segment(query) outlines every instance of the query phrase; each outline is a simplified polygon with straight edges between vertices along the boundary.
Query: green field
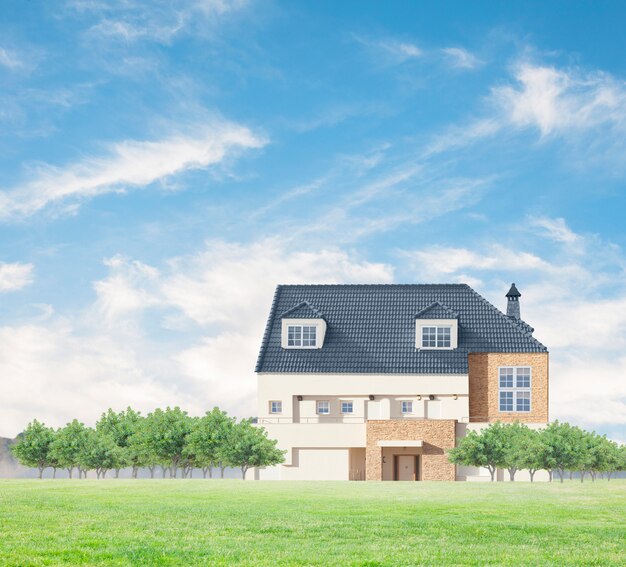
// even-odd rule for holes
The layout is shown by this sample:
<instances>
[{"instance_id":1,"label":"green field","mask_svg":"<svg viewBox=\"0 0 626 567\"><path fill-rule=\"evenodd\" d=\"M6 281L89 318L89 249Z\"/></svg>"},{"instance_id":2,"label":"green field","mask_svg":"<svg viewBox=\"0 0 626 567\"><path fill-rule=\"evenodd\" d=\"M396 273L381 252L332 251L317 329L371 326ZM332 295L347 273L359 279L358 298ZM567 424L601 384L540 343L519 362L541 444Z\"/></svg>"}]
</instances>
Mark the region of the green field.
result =
<instances>
[{"instance_id":1,"label":"green field","mask_svg":"<svg viewBox=\"0 0 626 567\"><path fill-rule=\"evenodd\" d=\"M66 481L2 480L0 486L0 565L420 565L624 565L626 561L626 481L568 482L561 484L496 483L308 483L181 480Z\"/></svg>"}]
</instances>

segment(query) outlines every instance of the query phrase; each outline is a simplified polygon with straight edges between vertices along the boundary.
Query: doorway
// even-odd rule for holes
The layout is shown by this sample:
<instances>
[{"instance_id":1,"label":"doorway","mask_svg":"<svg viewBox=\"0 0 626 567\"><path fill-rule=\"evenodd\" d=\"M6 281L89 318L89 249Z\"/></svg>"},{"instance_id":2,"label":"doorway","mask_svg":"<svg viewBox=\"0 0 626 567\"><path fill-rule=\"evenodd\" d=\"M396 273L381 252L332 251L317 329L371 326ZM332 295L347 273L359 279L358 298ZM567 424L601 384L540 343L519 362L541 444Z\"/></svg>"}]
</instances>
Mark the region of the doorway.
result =
<instances>
[{"instance_id":1,"label":"doorway","mask_svg":"<svg viewBox=\"0 0 626 567\"><path fill-rule=\"evenodd\" d=\"M399 481L415 481L419 479L419 456L413 455L394 455L394 480Z\"/></svg>"}]
</instances>

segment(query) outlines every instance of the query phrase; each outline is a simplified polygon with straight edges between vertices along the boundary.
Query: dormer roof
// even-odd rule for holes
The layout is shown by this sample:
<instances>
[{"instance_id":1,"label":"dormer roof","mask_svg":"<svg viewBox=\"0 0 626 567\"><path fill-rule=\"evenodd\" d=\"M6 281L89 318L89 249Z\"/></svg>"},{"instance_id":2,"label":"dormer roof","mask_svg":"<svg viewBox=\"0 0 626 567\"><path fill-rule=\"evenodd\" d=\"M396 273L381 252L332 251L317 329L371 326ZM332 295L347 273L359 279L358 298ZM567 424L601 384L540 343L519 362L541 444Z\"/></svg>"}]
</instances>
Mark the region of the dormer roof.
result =
<instances>
[{"instance_id":1,"label":"dormer roof","mask_svg":"<svg viewBox=\"0 0 626 567\"><path fill-rule=\"evenodd\" d=\"M307 301L302 301L281 314L280 317L281 319L286 318L292 318L313 319L317 318L324 319L323 314L319 310L314 307Z\"/></svg>"},{"instance_id":2,"label":"dormer roof","mask_svg":"<svg viewBox=\"0 0 626 567\"><path fill-rule=\"evenodd\" d=\"M458 313L457 313L445 305L438 301L436 301L418 311L415 315L415 319L458 319Z\"/></svg>"}]
</instances>

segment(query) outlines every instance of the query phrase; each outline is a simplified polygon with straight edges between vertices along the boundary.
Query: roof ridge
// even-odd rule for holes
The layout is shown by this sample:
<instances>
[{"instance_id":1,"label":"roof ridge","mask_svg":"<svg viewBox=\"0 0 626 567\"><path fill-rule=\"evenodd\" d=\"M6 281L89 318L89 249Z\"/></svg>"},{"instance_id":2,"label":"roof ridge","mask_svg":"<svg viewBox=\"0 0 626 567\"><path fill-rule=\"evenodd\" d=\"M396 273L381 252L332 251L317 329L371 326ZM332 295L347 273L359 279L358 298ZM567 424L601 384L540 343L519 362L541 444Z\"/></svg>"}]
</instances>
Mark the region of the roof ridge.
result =
<instances>
[{"instance_id":1,"label":"roof ridge","mask_svg":"<svg viewBox=\"0 0 626 567\"><path fill-rule=\"evenodd\" d=\"M282 287L308 287L306 288L315 287L455 287L472 289L468 284L462 283L393 283L385 284L351 283L331 283L329 284L278 284Z\"/></svg>"}]
</instances>

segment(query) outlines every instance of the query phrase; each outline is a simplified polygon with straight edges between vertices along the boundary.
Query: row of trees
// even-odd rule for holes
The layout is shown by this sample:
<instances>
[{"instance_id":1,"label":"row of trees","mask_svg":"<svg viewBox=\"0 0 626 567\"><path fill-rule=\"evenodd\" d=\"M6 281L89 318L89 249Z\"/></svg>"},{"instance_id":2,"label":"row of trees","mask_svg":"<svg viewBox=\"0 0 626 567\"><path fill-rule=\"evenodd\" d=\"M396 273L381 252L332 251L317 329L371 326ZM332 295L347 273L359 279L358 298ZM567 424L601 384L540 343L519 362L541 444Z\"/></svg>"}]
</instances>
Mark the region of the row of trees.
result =
<instances>
[{"instance_id":1,"label":"row of trees","mask_svg":"<svg viewBox=\"0 0 626 567\"><path fill-rule=\"evenodd\" d=\"M597 474L606 475L609 480L614 473L626 470L626 445L620 445L593 432L588 432L575 426L555 421L542 430L534 430L521 423L504 424L497 422L479 432L472 431L459 441L457 446L449 452L449 459L456 464L488 468L493 482L497 469L506 469L512 482L515 478L516 471L528 469L531 482L537 470L547 470L552 481L554 471L558 474L562 483L567 471L572 479L573 472L579 473L582 482L587 474L595 481Z\"/></svg>"},{"instance_id":2,"label":"row of trees","mask_svg":"<svg viewBox=\"0 0 626 567\"><path fill-rule=\"evenodd\" d=\"M45 469L52 468L55 477L57 469L66 469L71 479L77 470L80 478L86 477L88 471L95 471L98 478L104 478L108 471L114 471L117 478L121 469L130 467L134 479L141 468L148 469L153 479L157 468L161 468L163 478L168 473L171 478L176 478L180 469L183 478L191 477L193 469L201 469L204 477L211 476L214 468L219 468L221 478L226 467L240 468L243 478L250 467L277 465L284 461L284 452L277 448L276 441L268 438L265 429L255 426L249 418L237 421L216 407L201 417L192 417L178 407L158 409L144 417L132 408L117 413L110 409L102 415L93 429L76 420L56 430L36 420L30 423L11 450L21 464L38 469L40 479Z\"/></svg>"}]
</instances>

